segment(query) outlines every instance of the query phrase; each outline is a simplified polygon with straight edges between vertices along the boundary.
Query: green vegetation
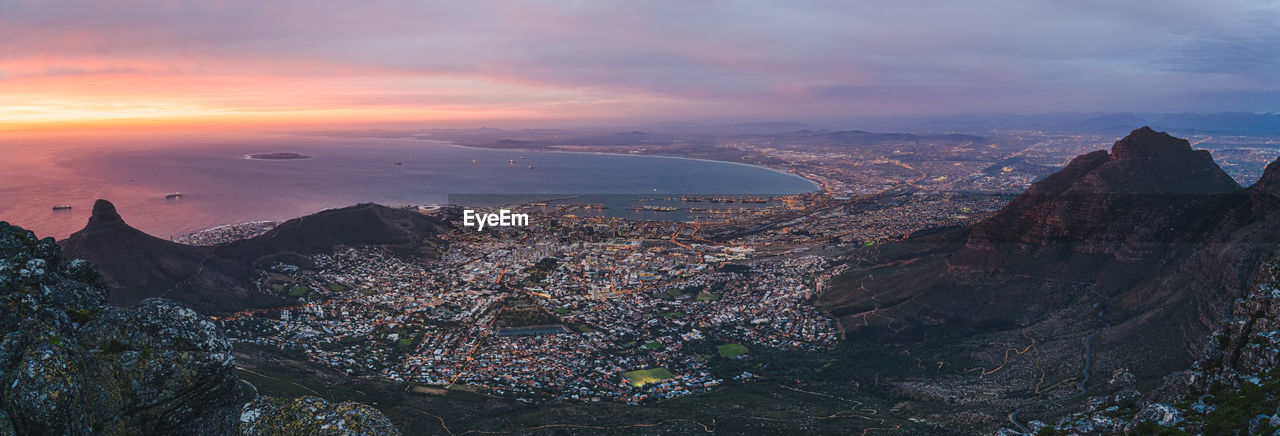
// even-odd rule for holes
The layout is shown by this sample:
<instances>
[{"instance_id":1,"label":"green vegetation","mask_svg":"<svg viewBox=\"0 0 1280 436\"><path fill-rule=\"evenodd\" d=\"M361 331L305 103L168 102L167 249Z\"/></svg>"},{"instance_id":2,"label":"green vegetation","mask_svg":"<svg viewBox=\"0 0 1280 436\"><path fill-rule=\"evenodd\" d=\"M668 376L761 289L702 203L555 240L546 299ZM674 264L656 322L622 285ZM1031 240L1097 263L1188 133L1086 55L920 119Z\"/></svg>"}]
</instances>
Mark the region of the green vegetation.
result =
<instances>
[{"instance_id":1,"label":"green vegetation","mask_svg":"<svg viewBox=\"0 0 1280 436\"><path fill-rule=\"evenodd\" d=\"M83 324L93 318L97 314L93 311L88 309L68 309L64 311L73 322L74 322Z\"/></svg>"},{"instance_id":2,"label":"green vegetation","mask_svg":"<svg viewBox=\"0 0 1280 436\"><path fill-rule=\"evenodd\" d=\"M553 310L557 314L563 315L567 314L571 312L571 310L567 308L560 307Z\"/></svg>"},{"instance_id":3,"label":"green vegetation","mask_svg":"<svg viewBox=\"0 0 1280 436\"><path fill-rule=\"evenodd\" d=\"M725 358L734 358L748 354L748 348L740 344L724 344L716 347L719 355Z\"/></svg>"},{"instance_id":4,"label":"green vegetation","mask_svg":"<svg viewBox=\"0 0 1280 436\"><path fill-rule=\"evenodd\" d=\"M720 295L711 293L704 292L700 293L696 296L696 301L715 301L721 299Z\"/></svg>"},{"instance_id":5,"label":"green vegetation","mask_svg":"<svg viewBox=\"0 0 1280 436\"><path fill-rule=\"evenodd\" d=\"M592 328L584 324L579 324L575 326L577 330L582 333L589 333L595 330L592 329Z\"/></svg>"},{"instance_id":6,"label":"green vegetation","mask_svg":"<svg viewBox=\"0 0 1280 436\"><path fill-rule=\"evenodd\" d=\"M338 401L358 401L376 395L380 405L389 406L400 404L407 392L402 389L372 389L373 384L360 380L344 383L333 383L331 379L325 377L323 371L316 371L309 365L301 366L271 362L261 362L248 370L238 368L234 370L236 375L273 396L284 398L295 398L303 396L320 396ZM252 349L261 349L259 346Z\"/></svg>"},{"instance_id":7,"label":"green vegetation","mask_svg":"<svg viewBox=\"0 0 1280 436\"><path fill-rule=\"evenodd\" d=\"M655 341L644 344L641 348L649 350L655 350L660 349L664 346L662 343Z\"/></svg>"},{"instance_id":8,"label":"green vegetation","mask_svg":"<svg viewBox=\"0 0 1280 436\"><path fill-rule=\"evenodd\" d=\"M283 293L286 288L287 285L283 283L277 283L272 285L272 289L276 292L279 293Z\"/></svg>"},{"instance_id":9,"label":"green vegetation","mask_svg":"<svg viewBox=\"0 0 1280 436\"><path fill-rule=\"evenodd\" d=\"M1241 383L1239 389L1235 391L1230 391L1223 389L1213 389L1213 396L1206 398L1206 403L1215 406L1214 410L1205 416L1204 434L1232 434L1235 430L1249 427L1249 421L1254 417L1260 414L1272 414L1275 409L1273 405L1280 391L1280 383L1273 379L1259 386L1247 382ZM1274 429L1265 424L1258 434L1271 434Z\"/></svg>"},{"instance_id":10,"label":"green vegetation","mask_svg":"<svg viewBox=\"0 0 1280 436\"><path fill-rule=\"evenodd\" d=\"M397 338L396 343L398 347L405 348L410 347L416 339L415 335L411 333L406 329L401 328L396 332Z\"/></svg>"},{"instance_id":11,"label":"green vegetation","mask_svg":"<svg viewBox=\"0 0 1280 436\"><path fill-rule=\"evenodd\" d=\"M473 403L483 403L489 400L489 397L477 393L450 387L445 397L449 399Z\"/></svg>"},{"instance_id":12,"label":"green vegetation","mask_svg":"<svg viewBox=\"0 0 1280 436\"><path fill-rule=\"evenodd\" d=\"M518 327L560 324L561 320L526 297L507 298L503 301L501 310L495 318L494 325L498 327Z\"/></svg>"},{"instance_id":13,"label":"green vegetation","mask_svg":"<svg viewBox=\"0 0 1280 436\"><path fill-rule=\"evenodd\" d=\"M297 298L305 296L309 289L304 286L299 285L294 287L289 291L288 295L291 297Z\"/></svg>"},{"instance_id":14,"label":"green vegetation","mask_svg":"<svg viewBox=\"0 0 1280 436\"><path fill-rule=\"evenodd\" d=\"M520 433L521 429L549 424L567 424L619 428L612 433L623 434L636 429L627 425L666 422L652 427L638 427L673 434L703 434L703 428L687 419L710 425L714 420L716 432L732 434L777 434L798 433L797 425L805 425L809 434L860 434L867 428L902 425L901 434L926 434L931 427L922 427L886 413L887 425L860 419L830 419L801 424L797 416L825 416L846 412L857 404L873 410L889 410L894 404L853 388L846 380L856 379L865 386L871 379L857 377L870 363L881 369L883 360L868 362L855 360L850 356L866 354L866 350L840 350L815 361L812 354L763 348L752 352L753 359L711 359L735 367L716 377L730 377L746 370L772 378L802 379L814 385L805 389L855 399L860 403L835 400L828 397L779 388L775 383L728 383L723 388L637 407L606 401L596 402L568 401L547 406L511 408L509 399L494 398L467 391L465 386L445 386L450 391L442 397L417 395L405 389L404 384L371 378L358 378L336 383L302 354L291 355L298 363L287 363L274 359L262 361L252 360L236 373L250 382L264 394L284 398L304 396L323 396L334 401L377 401L380 409L408 416L419 415L422 419L404 421L424 433L443 432L437 419L412 411L442 407L457 415L484 417L468 420L443 416L452 431L458 434L483 431ZM886 358L902 360L886 364L888 369L914 368L914 362L899 353L885 353ZM253 344L237 344L237 350L283 353L271 347ZM705 339L705 355L716 356L716 343ZM767 368L750 365L758 360L771 363ZM818 371L827 361L834 362L827 371ZM845 362L852 362L853 369L845 372ZM871 429L869 435L889 433ZM781 358L779 365L772 364L775 358ZM752 410L749 417L741 410ZM844 383L830 383L837 378Z\"/></svg>"},{"instance_id":15,"label":"green vegetation","mask_svg":"<svg viewBox=\"0 0 1280 436\"><path fill-rule=\"evenodd\" d=\"M1229 347L1231 340L1230 336L1223 334L1219 334L1215 337L1220 347L1225 349Z\"/></svg>"},{"instance_id":16,"label":"green vegetation","mask_svg":"<svg viewBox=\"0 0 1280 436\"><path fill-rule=\"evenodd\" d=\"M669 318L675 318L683 316L684 314L683 312L675 311L664 312L664 317Z\"/></svg>"},{"instance_id":17,"label":"green vegetation","mask_svg":"<svg viewBox=\"0 0 1280 436\"><path fill-rule=\"evenodd\" d=\"M1193 434L1178 429L1162 426L1153 422L1143 422L1134 427L1132 434L1162 436L1190 436ZM1046 434L1042 431L1040 434L1053 435L1066 433L1055 432Z\"/></svg>"},{"instance_id":18,"label":"green vegetation","mask_svg":"<svg viewBox=\"0 0 1280 436\"><path fill-rule=\"evenodd\" d=\"M341 290L346 289L341 285L336 283L332 283L328 285L329 289L334 292L343 291Z\"/></svg>"},{"instance_id":19,"label":"green vegetation","mask_svg":"<svg viewBox=\"0 0 1280 436\"><path fill-rule=\"evenodd\" d=\"M106 343L101 346L101 348L105 353L110 354L117 354L127 350L127 347L122 343L114 339L111 339Z\"/></svg>"},{"instance_id":20,"label":"green vegetation","mask_svg":"<svg viewBox=\"0 0 1280 436\"><path fill-rule=\"evenodd\" d=\"M559 260L553 257L549 257L541 260L533 266L529 268L526 283L538 283L544 281L547 276L558 267Z\"/></svg>"},{"instance_id":21,"label":"green vegetation","mask_svg":"<svg viewBox=\"0 0 1280 436\"><path fill-rule=\"evenodd\" d=\"M663 367L654 368L630 371L621 374L632 386L639 387L651 383L676 377L670 371Z\"/></svg>"},{"instance_id":22,"label":"green vegetation","mask_svg":"<svg viewBox=\"0 0 1280 436\"><path fill-rule=\"evenodd\" d=\"M1195 428L1199 434L1235 434L1241 429L1247 429L1254 418L1260 415L1270 415L1274 413L1274 405L1280 398L1280 367L1276 367L1267 372L1255 374L1259 380L1259 385L1248 381L1240 383L1238 387L1228 385L1216 384L1210 388L1210 395L1203 398L1205 403L1213 407L1206 415L1193 410L1187 402L1180 403L1175 406L1186 419L1187 428ZM1135 434L1170 435L1186 435L1191 433L1147 422L1139 425L1135 430ZM1269 421L1263 421L1256 434L1273 434L1277 429L1269 425ZM1216 338L1219 342L1229 342L1229 338L1224 335ZM1256 337L1250 339L1256 341Z\"/></svg>"},{"instance_id":23,"label":"green vegetation","mask_svg":"<svg viewBox=\"0 0 1280 436\"><path fill-rule=\"evenodd\" d=\"M682 291L679 289L674 288L670 288L665 291L665 292L669 297L674 299L683 295Z\"/></svg>"}]
</instances>

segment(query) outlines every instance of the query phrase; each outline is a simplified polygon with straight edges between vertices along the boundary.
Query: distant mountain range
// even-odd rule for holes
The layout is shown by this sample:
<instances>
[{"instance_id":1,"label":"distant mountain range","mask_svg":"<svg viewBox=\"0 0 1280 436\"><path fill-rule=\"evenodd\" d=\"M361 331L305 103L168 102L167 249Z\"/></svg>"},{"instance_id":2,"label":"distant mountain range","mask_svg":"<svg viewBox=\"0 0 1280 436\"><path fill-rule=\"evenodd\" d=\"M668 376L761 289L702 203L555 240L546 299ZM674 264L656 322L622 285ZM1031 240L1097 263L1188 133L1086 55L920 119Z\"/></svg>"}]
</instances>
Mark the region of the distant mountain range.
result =
<instances>
[{"instance_id":1,"label":"distant mountain range","mask_svg":"<svg viewBox=\"0 0 1280 436\"><path fill-rule=\"evenodd\" d=\"M666 122L624 127L596 127L565 129L506 129L492 128L456 129L439 128L408 130L355 130L304 132L298 134L351 138L411 138L441 140L463 144L502 148L538 148L552 145L629 146L658 145L696 146L712 144L715 137L780 137L814 133L882 135L884 140L901 140L891 135L910 135L925 139L946 139L946 135L954 133L979 134L996 129L1030 129L1063 134L1082 133L1123 134L1135 126L1148 125L1154 129L1183 134L1280 135L1280 112L1155 113L1107 112L1058 112L1026 115L1000 114L879 117L816 120L809 122L775 121L732 123Z\"/></svg>"},{"instance_id":2,"label":"distant mountain range","mask_svg":"<svg viewBox=\"0 0 1280 436\"><path fill-rule=\"evenodd\" d=\"M1187 113L1116 113L1095 115L1083 120L1056 125L1045 125L1050 129L1076 129L1085 131L1112 132L1126 130L1132 125L1148 124L1162 130L1170 130L1185 134L1190 133L1243 134L1280 134L1280 114L1273 113L1231 112L1209 114Z\"/></svg>"},{"instance_id":3,"label":"distant mountain range","mask_svg":"<svg viewBox=\"0 0 1280 436\"><path fill-rule=\"evenodd\" d=\"M1273 135L1280 134L1280 113L1230 112L1208 113L1151 113L1062 112L1025 115L999 114L993 115L961 115L884 118L867 118L822 122L815 125L855 125L870 129L921 132L981 132L993 129L1033 129L1061 133L1123 133L1138 125L1148 125L1157 130L1175 132L1179 134L1197 134Z\"/></svg>"},{"instance_id":4,"label":"distant mountain range","mask_svg":"<svg viewBox=\"0 0 1280 436\"><path fill-rule=\"evenodd\" d=\"M1007 114L874 117L817 120L805 122L779 121L728 123L665 122L642 126L638 130L654 134L731 136L736 135L781 135L806 130L812 131L862 129L880 131L926 133L968 132L973 133L1003 128L1034 129L1064 133L1124 133L1136 126L1147 125L1157 130L1189 134L1194 133L1217 134L1264 135L1280 134L1280 112L1161 113L1157 112L1056 112L1024 115Z\"/></svg>"},{"instance_id":5,"label":"distant mountain range","mask_svg":"<svg viewBox=\"0 0 1280 436\"><path fill-rule=\"evenodd\" d=\"M639 130L658 134L731 136L736 135L780 135L806 130L838 130L861 129L881 131L927 133L964 132L972 133L1001 128L1034 129L1065 133L1124 133L1136 126L1147 125L1157 130L1188 134L1193 133L1259 135L1280 134L1280 112L1161 113L1157 112L1055 112L1023 115L1010 114L873 117L816 120L805 122L775 121L732 123L665 122L641 126Z\"/></svg>"}]
</instances>

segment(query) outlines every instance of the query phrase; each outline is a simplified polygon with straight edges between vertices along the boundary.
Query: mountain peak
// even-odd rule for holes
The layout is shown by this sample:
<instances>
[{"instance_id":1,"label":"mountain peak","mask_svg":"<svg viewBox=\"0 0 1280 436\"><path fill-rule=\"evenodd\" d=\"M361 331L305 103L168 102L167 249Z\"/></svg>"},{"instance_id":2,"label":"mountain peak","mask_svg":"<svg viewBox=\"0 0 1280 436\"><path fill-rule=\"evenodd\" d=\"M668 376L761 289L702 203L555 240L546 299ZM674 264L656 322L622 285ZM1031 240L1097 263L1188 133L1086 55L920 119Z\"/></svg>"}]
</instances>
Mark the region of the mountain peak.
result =
<instances>
[{"instance_id":1,"label":"mountain peak","mask_svg":"<svg viewBox=\"0 0 1280 436\"><path fill-rule=\"evenodd\" d=\"M1113 160L1133 160L1156 159L1182 156L1193 150L1187 140L1174 137L1165 132L1157 132L1148 126L1144 126L1134 130L1126 137L1116 142L1112 149L1111 155Z\"/></svg>"},{"instance_id":2,"label":"mountain peak","mask_svg":"<svg viewBox=\"0 0 1280 436\"><path fill-rule=\"evenodd\" d=\"M1164 243L1189 234L1180 230L1199 221L1195 216L1201 205L1214 195L1238 191L1241 187L1214 162L1208 151L1192 149L1188 141L1143 126L1116 142L1110 155L1100 150L1077 157L1063 169L1036 182L994 216L974 225L968 244L978 252L988 253L993 244L1015 242L1027 253L1060 241L1072 241L1084 247L1092 243L1091 254L1107 253L1117 259L1138 260L1143 237ZM992 266L1004 263L1003 256L976 256L964 263Z\"/></svg>"},{"instance_id":3,"label":"mountain peak","mask_svg":"<svg viewBox=\"0 0 1280 436\"><path fill-rule=\"evenodd\" d=\"M103 199L98 199L94 204L90 221L95 222L108 223L122 220L113 204L107 200Z\"/></svg>"},{"instance_id":4,"label":"mountain peak","mask_svg":"<svg viewBox=\"0 0 1280 436\"><path fill-rule=\"evenodd\" d=\"M1252 191L1262 193L1276 197L1280 197L1280 157L1267 165L1261 177L1249 189Z\"/></svg>"}]
</instances>

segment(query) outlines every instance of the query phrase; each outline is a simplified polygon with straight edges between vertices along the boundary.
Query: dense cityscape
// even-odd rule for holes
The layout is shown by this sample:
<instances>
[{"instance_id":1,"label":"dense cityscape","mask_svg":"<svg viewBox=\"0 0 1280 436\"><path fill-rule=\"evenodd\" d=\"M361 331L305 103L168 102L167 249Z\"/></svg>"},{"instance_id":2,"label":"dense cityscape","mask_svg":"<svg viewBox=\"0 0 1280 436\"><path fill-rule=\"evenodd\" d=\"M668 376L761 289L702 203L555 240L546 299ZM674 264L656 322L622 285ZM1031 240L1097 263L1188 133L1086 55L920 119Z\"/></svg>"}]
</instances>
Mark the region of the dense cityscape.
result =
<instances>
[{"instance_id":1,"label":"dense cityscape","mask_svg":"<svg viewBox=\"0 0 1280 436\"><path fill-rule=\"evenodd\" d=\"M531 227L476 230L459 225L445 237L449 248L437 259L408 259L375 247L348 247L312 257L307 265L276 263L258 281L261 291L298 299L296 307L247 311L218 320L234 340L303 352L312 360L356 376L411 383L424 393L460 389L530 401L617 401L635 404L684 395L758 378L749 371L726 373L713 360L748 358L752 349L821 350L839 342L839 326L810 303L827 280L848 266L837 262L841 247L867 247L927 230L972 223L991 215L1053 163L1101 138L1079 136L1027 139L1017 134L1008 142L1031 141L1016 157L992 156L997 165L947 161L959 154L942 148L929 157L866 161L884 167L882 184L867 183L867 168L839 168L820 146L799 152L734 143L731 148L764 154L779 168L817 180L823 191L792 196L752 197L683 197L670 209L723 210L715 216L690 213L690 220L680 222L608 218L593 204L515 204L508 207L533 213ZM183 237L184 242L209 245L257 235L271 227L262 222L216 228ZM420 208L422 213L447 215L449 208ZM1253 163L1235 164L1246 178Z\"/></svg>"},{"instance_id":2,"label":"dense cityscape","mask_svg":"<svg viewBox=\"0 0 1280 436\"><path fill-rule=\"evenodd\" d=\"M803 252L759 257L751 247L643 237L641 233L653 231L675 232L679 224L619 221L607 227L615 236L599 238L606 225L575 222L562 216L538 215L538 231L510 229L490 232L460 230L450 236L450 248L440 260L426 265L409 261L374 247L347 248L330 255L315 255L313 268L276 264L261 282L264 289L301 298L299 307L246 313L219 321L236 340L303 349L311 358L353 374L433 385L455 385L528 399L616 400L634 403L695 393L734 380L754 378L750 373L712 374L706 364L708 348L723 358L735 358L755 347L813 350L832 346L838 338L834 322L807 303L829 275L839 272L820 257Z\"/></svg>"},{"instance_id":3,"label":"dense cityscape","mask_svg":"<svg viewBox=\"0 0 1280 436\"><path fill-rule=\"evenodd\" d=\"M1280 1L1197 2L307 2L0 2L0 296L0 435L862 435L1280 435L1280 94Z\"/></svg>"}]
</instances>

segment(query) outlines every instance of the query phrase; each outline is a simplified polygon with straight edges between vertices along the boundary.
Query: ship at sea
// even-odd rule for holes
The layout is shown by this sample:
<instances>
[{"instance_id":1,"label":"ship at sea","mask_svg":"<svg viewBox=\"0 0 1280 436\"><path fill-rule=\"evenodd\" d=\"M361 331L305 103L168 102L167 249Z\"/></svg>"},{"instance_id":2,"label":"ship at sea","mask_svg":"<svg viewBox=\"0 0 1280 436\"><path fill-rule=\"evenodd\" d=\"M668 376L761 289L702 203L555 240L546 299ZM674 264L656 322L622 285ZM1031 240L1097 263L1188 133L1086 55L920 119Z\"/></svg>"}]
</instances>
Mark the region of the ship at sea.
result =
<instances>
[{"instance_id":1,"label":"ship at sea","mask_svg":"<svg viewBox=\"0 0 1280 436\"><path fill-rule=\"evenodd\" d=\"M71 210L73 206L69 205L56 205L52 207L52 210L56 211Z\"/></svg>"},{"instance_id":2,"label":"ship at sea","mask_svg":"<svg viewBox=\"0 0 1280 436\"><path fill-rule=\"evenodd\" d=\"M669 212L678 210L678 208L670 206L660 206L644 205L630 208L631 210L640 211L646 211Z\"/></svg>"},{"instance_id":3,"label":"ship at sea","mask_svg":"<svg viewBox=\"0 0 1280 436\"><path fill-rule=\"evenodd\" d=\"M183 197L183 193L179 192L176 192L165 195L165 198L169 200L180 199Z\"/></svg>"}]
</instances>

